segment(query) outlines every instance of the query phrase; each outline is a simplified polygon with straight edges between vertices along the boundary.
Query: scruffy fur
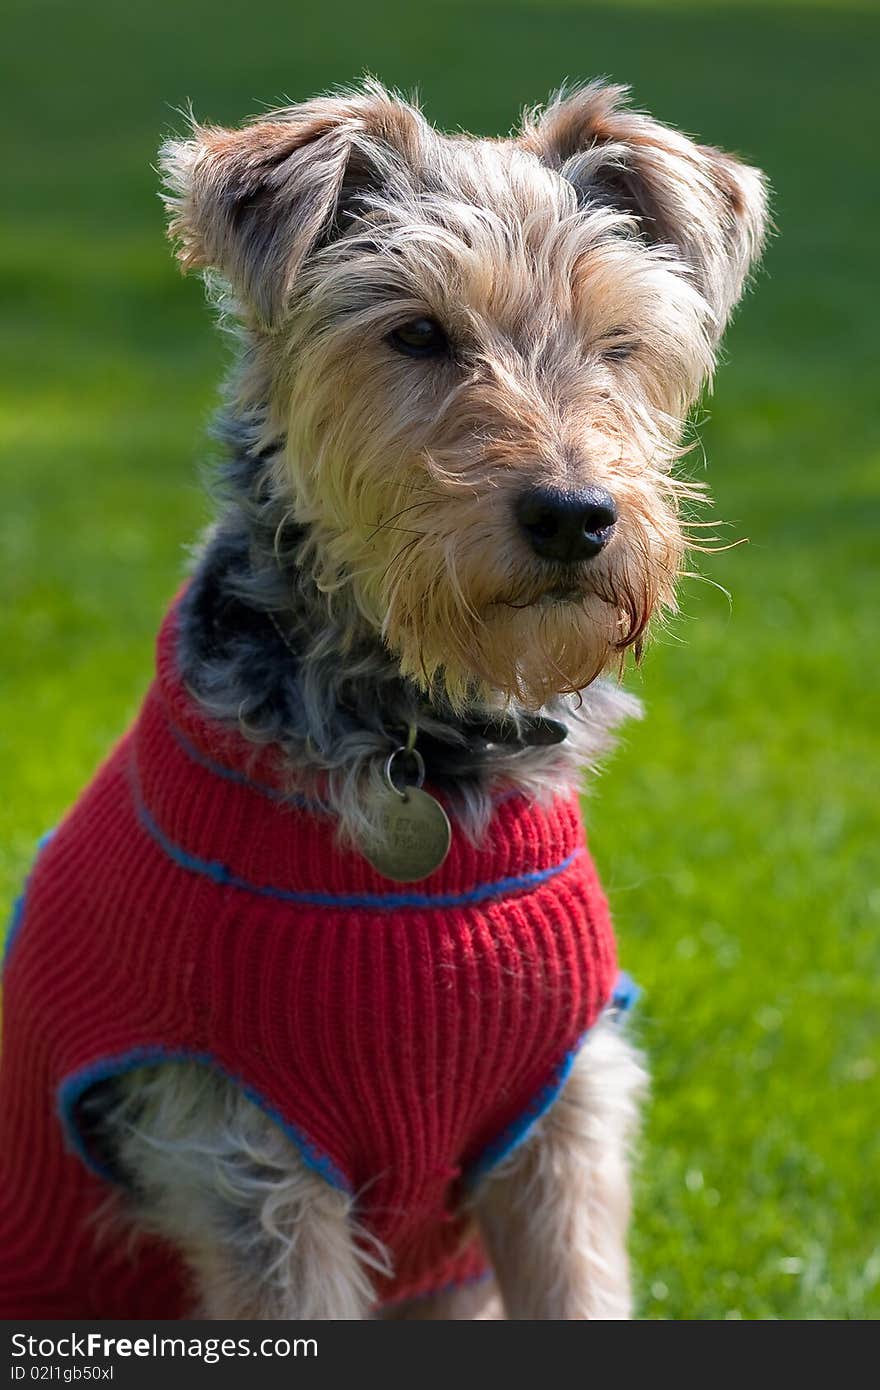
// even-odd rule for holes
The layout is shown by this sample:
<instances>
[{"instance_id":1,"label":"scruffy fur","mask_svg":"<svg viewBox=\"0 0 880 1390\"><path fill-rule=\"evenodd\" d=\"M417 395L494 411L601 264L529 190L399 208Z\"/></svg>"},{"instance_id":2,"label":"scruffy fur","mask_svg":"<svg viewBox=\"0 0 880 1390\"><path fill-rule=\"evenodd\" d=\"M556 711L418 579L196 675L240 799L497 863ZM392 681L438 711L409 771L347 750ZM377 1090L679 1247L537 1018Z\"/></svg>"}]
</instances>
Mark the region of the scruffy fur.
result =
<instances>
[{"instance_id":1,"label":"scruffy fur","mask_svg":"<svg viewBox=\"0 0 880 1390\"><path fill-rule=\"evenodd\" d=\"M689 534L684 514L702 491L676 474L687 413L711 378L719 338L761 247L767 211L762 175L729 156L698 144L626 106L626 90L598 83L560 94L501 141L438 134L415 106L373 84L271 113L236 131L198 125L161 153L173 234L184 267L204 270L241 347L217 430L225 448L217 522L203 544L183 607L183 677L207 711L255 741L283 747L291 786L323 799L345 841L367 831L384 757L412 731L463 832L478 842L498 796L514 789L546 800L597 764L615 724L637 707L613 682L629 649L639 653L651 620L671 608ZM203 1315L236 1318L364 1318L372 1315L372 1275L389 1257L359 1232L357 1205L306 1170L288 1139L233 1086L192 1063L143 1069L95 1091L86 1103L96 1137L133 1191L127 1219L176 1241L193 1269ZM627 1317L627 1152L644 1073L615 1019L594 1028L559 1099L526 1144L478 1188L471 1206L495 1267L496 1287L456 1291L385 1316L555 1318ZM614 499L616 522L597 554L574 567L538 556L514 518L523 491L540 486L570 493L597 487ZM427 360L394 350L399 326L426 318L442 327L446 349ZM569 737L556 747L535 746L528 732L534 711L559 720Z\"/></svg>"}]
</instances>

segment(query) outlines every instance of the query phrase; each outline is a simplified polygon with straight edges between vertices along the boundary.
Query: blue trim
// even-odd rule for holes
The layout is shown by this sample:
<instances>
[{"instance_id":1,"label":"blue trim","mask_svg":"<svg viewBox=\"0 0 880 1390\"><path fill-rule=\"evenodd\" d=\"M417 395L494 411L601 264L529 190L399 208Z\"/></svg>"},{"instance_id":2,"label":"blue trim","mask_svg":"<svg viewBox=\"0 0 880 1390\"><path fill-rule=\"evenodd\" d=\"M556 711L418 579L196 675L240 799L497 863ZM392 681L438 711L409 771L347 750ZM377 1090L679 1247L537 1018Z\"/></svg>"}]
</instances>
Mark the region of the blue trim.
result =
<instances>
[{"instance_id":1,"label":"blue trim","mask_svg":"<svg viewBox=\"0 0 880 1390\"><path fill-rule=\"evenodd\" d=\"M2 965L5 969L13 944L22 926L24 915L26 896L27 892L23 891L14 901L10 918L8 924L5 939Z\"/></svg>"},{"instance_id":2,"label":"blue trim","mask_svg":"<svg viewBox=\"0 0 880 1390\"><path fill-rule=\"evenodd\" d=\"M428 908L437 909L478 904L489 899L535 888L566 870L583 851L580 847L556 865L523 875L481 884L462 893L428 894L423 893L353 894L336 894L313 891L293 891L274 886L253 883L236 875L221 862L203 859L190 853L170 839L159 827L141 799L137 789L133 788L136 811L142 826L168 857L185 870L207 877L217 884L290 904L335 908L378 910L410 908Z\"/></svg>"},{"instance_id":3,"label":"blue trim","mask_svg":"<svg viewBox=\"0 0 880 1390\"><path fill-rule=\"evenodd\" d=\"M522 1113L493 1141L486 1147L469 1167L464 1180L466 1186L472 1186L526 1141L539 1121L556 1100L571 1072L575 1059L591 1030L587 1030L555 1070L550 1079L529 1103ZM620 971L604 1014L610 1013L617 1020L628 1013L640 995L640 989L626 972Z\"/></svg>"},{"instance_id":4,"label":"blue trim","mask_svg":"<svg viewBox=\"0 0 880 1390\"><path fill-rule=\"evenodd\" d=\"M610 1002L609 1007L621 1016L629 1013L639 1000L642 992L640 988L628 973L624 971L619 971Z\"/></svg>"},{"instance_id":5,"label":"blue trim","mask_svg":"<svg viewBox=\"0 0 880 1390\"><path fill-rule=\"evenodd\" d=\"M570 1073L583 1039L580 1040L555 1070L549 1082L545 1084L520 1115L493 1141L482 1151L474 1163L470 1165L465 1178L466 1185L471 1186L526 1141L537 1123L556 1100Z\"/></svg>"},{"instance_id":6,"label":"blue trim","mask_svg":"<svg viewBox=\"0 0 880 1390\"><path fill-rule=\"evenodd\" d=\"M152 1063L193 1062L208 1067L236 1085L247 1098L280 1128L296 1147L307 1166L336 1188L349 1193L353 1190L352 1185L331 1158L309 1141L302 1132L285 1121L279 1112L267 1102L260 1093L218 1064L211 1054L167 1049L161 1046L144 1046L108 1057L68 1075L60 1083L57 1094L59 1116L68 1145L91 1171L106 1180L118 1183L118 1175L104 1165L91 1153L77 1124L76 1107L86 1091L94 1085Z\"/></svg>"},{"instance_id":7,"label":"blue trim","mask_svg":"<svg viewBox=\"0 0 880 1390\"><path fill-rule=\"evenodd\" d=\"M259 782L203 753L172 721L167 719L168 728L174 740L189 759L214 775L248 789L273 801L296 806L301 809L319 813L322 809L320 802L312 801L300 793L286 793L265 783Z\"/></svg>"},{"instance_id":8,"label":"blue trim","mask_svg":"<svg viewBox=\"0 0 880 1390\"><path fill-rule=\"evenodd\" d=\"M6 934L0 971L5 970L14 943L22 927L25 913L27 893L41 852L44 847L55 834L54 827L42 835L38 841L36 853L22 891L14 903Z\"/></svg>"}]
</instances>

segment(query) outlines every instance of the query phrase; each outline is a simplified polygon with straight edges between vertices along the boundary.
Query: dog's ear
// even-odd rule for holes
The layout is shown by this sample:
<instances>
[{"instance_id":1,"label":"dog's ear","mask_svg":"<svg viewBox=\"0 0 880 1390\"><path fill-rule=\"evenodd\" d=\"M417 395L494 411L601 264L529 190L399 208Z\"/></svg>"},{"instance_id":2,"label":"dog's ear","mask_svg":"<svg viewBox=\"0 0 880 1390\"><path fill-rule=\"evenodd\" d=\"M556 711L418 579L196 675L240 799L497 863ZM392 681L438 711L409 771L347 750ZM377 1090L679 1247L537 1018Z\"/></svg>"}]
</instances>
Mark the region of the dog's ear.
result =
<instances>
[{"instance_id":1,"label":"dog's ear","mask_svg":"<svg viewBox=\"0 0 880 1390\"><path fill-rule=\"evenodd\" d=\"M193 124L191 139L166 141L159 156L170 217L169 233L177 242L178 256L185 269L211 267L220 271L263 326L273 327L283 311L296 273L307 254L337 231L344 202L353 207L358 190L383 181L383 165L414 163L429 128L418 110L371 82L357 92L316 99L274 112L237 130Z\"/></svg>"},{"instance_id":2,"label":"dog's ear","mask_svg":"<svg viewBox=\"0 0 880 1390\"><path fill-rule=\"evenodd\" d=\"M767 226L767 192L763 173L714 148L699 145L671 128L626 107L627 89L598 82L556 97L544 110L526 113L518 141L574 184L584 201L601 202L636 218L643 237L652 243L670 245L695 275L697 285L714 312L719 338L740 295L748 272L760 253Z\"/></svg>"}]
</instances>

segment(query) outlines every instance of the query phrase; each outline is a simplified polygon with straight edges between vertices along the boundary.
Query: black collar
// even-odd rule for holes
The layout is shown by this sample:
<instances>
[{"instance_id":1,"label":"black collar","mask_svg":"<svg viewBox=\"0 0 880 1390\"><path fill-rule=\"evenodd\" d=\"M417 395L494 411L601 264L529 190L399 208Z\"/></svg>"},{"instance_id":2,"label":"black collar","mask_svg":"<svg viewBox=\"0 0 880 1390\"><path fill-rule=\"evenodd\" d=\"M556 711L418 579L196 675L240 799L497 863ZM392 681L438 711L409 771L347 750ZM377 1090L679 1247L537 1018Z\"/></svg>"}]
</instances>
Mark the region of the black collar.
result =
<instances>
[{"instance_id":1,"label":"black collar","mask_svg":"<svg viewBox=\"0 0 880 1390\"><path fill-rule=\"evenodd\" d=\"M476 750L492 744L513 748L544 747L560 744L567 738L568 732L566 725L558 720L540 715L524 715L515 720L503 715L480 719L464 720L460 726L470 745Z\"/></svg>"}]
</instances>

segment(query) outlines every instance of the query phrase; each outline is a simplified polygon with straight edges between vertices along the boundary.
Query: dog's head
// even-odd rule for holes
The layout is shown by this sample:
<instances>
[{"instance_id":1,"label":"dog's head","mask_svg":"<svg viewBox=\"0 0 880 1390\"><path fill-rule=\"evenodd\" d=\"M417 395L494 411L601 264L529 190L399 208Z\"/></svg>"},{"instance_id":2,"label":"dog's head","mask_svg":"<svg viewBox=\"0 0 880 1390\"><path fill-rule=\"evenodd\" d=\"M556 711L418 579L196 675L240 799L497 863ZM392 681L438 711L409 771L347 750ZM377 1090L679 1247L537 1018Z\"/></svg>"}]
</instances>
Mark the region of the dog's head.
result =
<instances>
[{"instance_id":1,"label":"dog's head","mask_svg":"<svg viewBox=\"0 0 880 1390\"><path fill-rule=\"evenodd\" d=\"M185 267L213 267L228 283L250 338L242 404L264 418L267 437L286 439L273 482L309 535L307 558L322 589L349 588L360 616L380 633L405 673L460 705L482 687L537 707L554 693L581 689L641 640L653 611L670 604L684 546L678 506L688 488L671 475L687 410L711 375L716 345L761 245L767 211L760 173L625 107L623 89L595 84L559 97L504 141L441 135L412 106L370 83L358 92L306 102L234 131L202 127L162 151L175 235Z\"/></svg>"}]
</instances>

